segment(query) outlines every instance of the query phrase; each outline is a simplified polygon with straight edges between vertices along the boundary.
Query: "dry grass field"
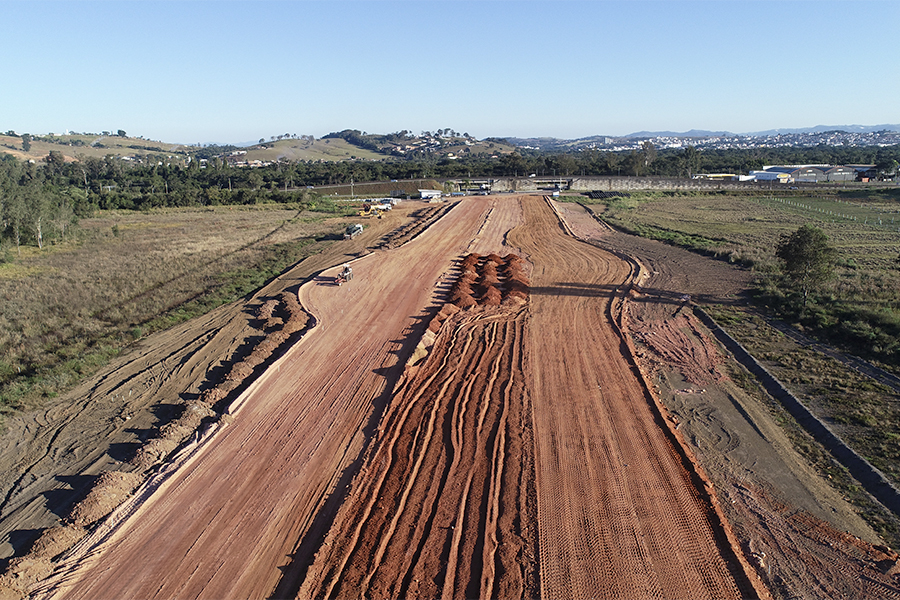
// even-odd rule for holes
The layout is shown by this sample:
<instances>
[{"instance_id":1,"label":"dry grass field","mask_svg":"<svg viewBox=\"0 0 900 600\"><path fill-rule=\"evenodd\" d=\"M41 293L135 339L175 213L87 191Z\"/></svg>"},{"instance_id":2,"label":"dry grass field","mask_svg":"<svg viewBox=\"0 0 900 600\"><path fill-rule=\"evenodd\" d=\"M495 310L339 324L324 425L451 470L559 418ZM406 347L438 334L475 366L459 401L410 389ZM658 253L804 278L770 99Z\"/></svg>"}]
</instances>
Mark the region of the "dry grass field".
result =
<instances>
[{"instance_id":1,"label":"dry grass field","mask_svg":"<svg viewBox=\"0 0 900 600\"><path fill-rule=\"evenodd\" d=\"M71 160L81 157L102 158L109 155L118 156L145 156L149 155L170 157L177 155L183 156L188 146L130 137L119 137L115 135L89 135L85 134L57 135L49 134L42 136L40 141L32 141L30 151L24 152L22 144L22 138L0 134L0 152L11 154L19 159L40 161L53 150L58 151Z\"/></svg>"},{"instance_id":2,"label":"dry grass field","mask_svg":"<svg viewBox=\"0 0 900 600\"><path fill-rule=\"evenodd\" d=\"M603 211L605 220L647 236L710 251L736 262L752 261L762 268L774 261L774 246L780 236L794 231L805 223L822 229L839 251L842 266L841 281L845 287L848 281L880 275L896 290L900 280L900 273L894 268L900 242L900 207L895 200L891 201L881 197L843 199L835 194L811 197L787 190L782 195L735 195L722 193L701 195L652 193L637 195L594 207L596 211Z\"/></svg>"},{"instance_id":3,"label":"dry grass field","mask_svg":"<svg viewBox=\"0 0 900 600\"><path fill-rule=\"evenodd\" d=\"M152 157L170 157L177 156L184 160L188 151L198 149L190 146L131 137L119 137L115 135L86 135L82 134L41 136L41 140L33 141L28 152L23 151L21 138L0 134L0 152L10 153L20 159L42 160L53 150L58 151L71 160L82 157L103 158L107 156ZM268 140L263 144L248 147L241 159L251 161L257 160L265 162L281 160L341 161L354 159L375 160L385 160L385 155L354 146L339 138L331 139L317 139L311 142L305 140L288 138L281 140Z\"/></svg>"},{"instance_id":4,"label":"dry grass field","mask_svg":"<svg viewBox=\"0 0 900 600\"><path fill-rule=\"evenodd\" d=\"M109 360L130 343L147 334L185 320L251 292L295 262L318 251L340 232L341 220L326 222L326 215L279 206L246 208L230 207L183 210L172 209L147 212L102 212L97 217L82 220L78 231L69 241L43 249L24 247L21 256L6 253L14 259L0 265L0 299L4 308L0 317L0 411L22 408L56 395Z\"/></svg>"}]
</instances>

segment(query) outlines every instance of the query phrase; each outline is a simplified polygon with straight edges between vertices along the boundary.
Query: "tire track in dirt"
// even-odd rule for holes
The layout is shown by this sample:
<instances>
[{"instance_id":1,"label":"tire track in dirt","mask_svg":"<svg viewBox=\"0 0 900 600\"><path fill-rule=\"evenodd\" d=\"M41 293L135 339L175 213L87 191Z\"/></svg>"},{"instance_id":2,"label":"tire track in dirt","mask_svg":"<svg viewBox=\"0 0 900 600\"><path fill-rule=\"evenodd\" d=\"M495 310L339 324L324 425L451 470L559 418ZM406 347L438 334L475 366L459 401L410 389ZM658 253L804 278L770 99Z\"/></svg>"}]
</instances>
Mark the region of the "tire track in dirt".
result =
<instances>
[{"instance_id":1,"label":"tire track in dirt","mask_svg":"<svg viewBox=\"0 0 900 600\"><path fill-rule=\"evenodd\" d=\"M730 547L724 547L711 509L666 433L661 421L629 358L629 351L617 330L611 304L632 275L631 266L606 252L567 236L547 203L535 200L525 203L526 225L514 231L509 240L526 252L533 264L530 357L536 367L529 370L535 428L542 597L584 598L655 597L736 598L756 596Z\"/></svg>"},{"instance_id":2,"label":"tire track in dirt","mask_svg":"<svg viewBox=\"0 0 900 600\"><path fill-rule=\"evenodd\" d=\"M528 397L524 389L522 344L527 330L521 300L515 299L498 308L476 308L458 312L443 322L430 354L421 365L410 369L410 377L396 392L383 421L382 432L353 487L297 597L532 597L536 573L533 558L536 541L525 487L532 479L528 432Z\"/></svg>"},{"instance_id":3,"label":"tire track in dirt","mask_svg":"<svg viewBox=\"0 0 900 600\"><path fill-rule=\"evenodd\" d=\"M317 326L243 393L232 423L209 441L189 464L176 471L163 491L153 495L81 562L63 563L60 577L42 587L43 596L96 597L167 597L201 595L223 598L262 598L279 589L290 589L292 580L302 576L323 532L315 529L329 523L335 501L342 498L385 402L385 397L403 366L395 362L411 353L410 338L397 339L397 333L421 335L423 325L416 325L434 291L433 286L478 228L492 203L491 199L474 199L458 206L411 244L386 253L376 253L356 262L353 284L339 288L331 285L333 272L327 271L300 291L302 303L317 319ZM146 561L146 548L154 548L153 561Z\"/></svg>"}]
</instances>

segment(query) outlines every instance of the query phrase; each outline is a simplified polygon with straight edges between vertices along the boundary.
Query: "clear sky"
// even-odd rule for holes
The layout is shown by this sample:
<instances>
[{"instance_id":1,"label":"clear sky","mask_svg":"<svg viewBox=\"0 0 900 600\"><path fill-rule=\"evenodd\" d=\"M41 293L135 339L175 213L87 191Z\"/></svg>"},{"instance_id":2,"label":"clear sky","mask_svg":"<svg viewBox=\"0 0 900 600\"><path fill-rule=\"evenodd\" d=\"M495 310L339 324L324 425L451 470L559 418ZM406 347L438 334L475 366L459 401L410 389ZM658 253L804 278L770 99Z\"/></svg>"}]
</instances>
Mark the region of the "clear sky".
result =
<instances>
[{"instance_id":1,"label":"clear sky","mask_svg":"<svg viewBox=\"0 0 900 600\"><path fill-rule=\"evenodd\" d=\"M451 128L480 138L495 136L575 138L601 134L622 135L641 130L726 130L740 133L776 128L900 122L900 1L787 2L722 0L714 2L575 1L327 1L83 1L0 0L3 48L0 70L0 129L38 134L124 130L130 135L181 143L237 143L287 133L321 135L348 128L377 133Z\"/></svg>"}]
</instances>

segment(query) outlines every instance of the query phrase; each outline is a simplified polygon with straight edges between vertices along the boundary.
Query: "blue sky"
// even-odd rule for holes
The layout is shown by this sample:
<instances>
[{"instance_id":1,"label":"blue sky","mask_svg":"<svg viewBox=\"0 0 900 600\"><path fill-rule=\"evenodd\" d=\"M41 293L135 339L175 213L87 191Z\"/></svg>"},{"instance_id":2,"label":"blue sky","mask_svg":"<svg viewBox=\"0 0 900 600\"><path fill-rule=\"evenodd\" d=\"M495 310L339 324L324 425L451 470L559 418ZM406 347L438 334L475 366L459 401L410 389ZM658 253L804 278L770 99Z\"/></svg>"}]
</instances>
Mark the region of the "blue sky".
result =
<instances>
[{"instance_id":1,"label":"blue sky","mask_svg":"<svg viewBox=\"0 0 900 600\"><path fill-rule=\"evenodd\" d=\"M452 128L479 138L498 136L574 138L600 134L622 135L636 131L705 129L738 132L819 125L900 123L900 74L896 40L900 31L900 1L787 2L722 0L715 2L568 1L328 1L68 1L0 0L4 53L0 75L0 130L36 133L117 130L154 139L186 143L236 143L287 133L322 135L348 127L375 133Z\"/></svg>"}]
</instances>

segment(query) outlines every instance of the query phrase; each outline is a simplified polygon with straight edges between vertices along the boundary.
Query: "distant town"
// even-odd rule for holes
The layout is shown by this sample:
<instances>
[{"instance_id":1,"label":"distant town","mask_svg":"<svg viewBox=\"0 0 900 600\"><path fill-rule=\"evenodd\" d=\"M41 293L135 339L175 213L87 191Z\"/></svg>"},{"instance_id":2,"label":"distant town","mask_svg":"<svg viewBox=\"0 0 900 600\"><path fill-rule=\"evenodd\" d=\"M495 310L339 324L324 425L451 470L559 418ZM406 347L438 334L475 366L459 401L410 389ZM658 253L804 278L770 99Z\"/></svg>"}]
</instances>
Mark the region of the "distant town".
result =
<instances>
[{"instance_id":1,"label":"distant town","mask_svg":"<svg viewBox=\"0 0 900 600\"><path fill-rule=\"evenodd\" d=\"M637 134L624 137L599 136L574 140L506 138L512 143L521 148L539 150L586 150L593 149L612 152L621 152L641 149L644 142L650 141L658 149L678 149L691 146L697 149L708 149L721 150L789 147L813 147L822 145L839 147L890 146L900 144L900 131L892 130L854 132L837 130L814 132L780 133L765 135L720 134L712 135L653 135L641 136Z\"/></svg>"}]
</instances>

